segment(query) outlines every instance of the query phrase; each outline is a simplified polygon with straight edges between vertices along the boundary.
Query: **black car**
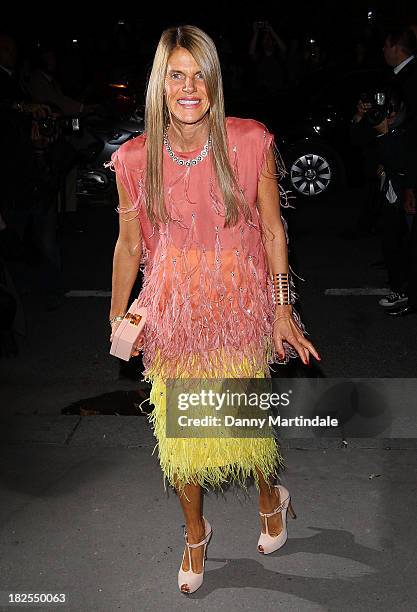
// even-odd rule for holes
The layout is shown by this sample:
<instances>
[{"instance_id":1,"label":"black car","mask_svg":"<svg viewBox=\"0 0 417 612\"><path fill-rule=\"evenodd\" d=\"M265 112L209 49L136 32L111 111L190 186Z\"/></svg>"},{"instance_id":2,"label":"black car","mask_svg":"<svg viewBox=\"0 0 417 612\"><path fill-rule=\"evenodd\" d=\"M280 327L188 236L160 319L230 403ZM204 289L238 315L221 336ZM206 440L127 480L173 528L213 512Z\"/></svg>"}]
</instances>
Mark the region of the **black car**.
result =
<instances>
[{"instance_id":1,"label":"black car","mask_svg":"<svg viewBox=\"0 0 417 612\"><path fill-rule=\"evenodd\" d=\"M275 135L277 144L283 156L288 173L289 188L307 198L318 198L324 194L346 185L359 185L363 179L362 151L350 143L350 123L362 94L376 91L382 88L385 78L385 70L376 68L362 70L341 71L331 70L322 70L312 74L298 86L284 91L267 108L265 102L256 105L249 105L245 113L249 116L254 116L265 123Z\"/></svg>"}]
</instances>

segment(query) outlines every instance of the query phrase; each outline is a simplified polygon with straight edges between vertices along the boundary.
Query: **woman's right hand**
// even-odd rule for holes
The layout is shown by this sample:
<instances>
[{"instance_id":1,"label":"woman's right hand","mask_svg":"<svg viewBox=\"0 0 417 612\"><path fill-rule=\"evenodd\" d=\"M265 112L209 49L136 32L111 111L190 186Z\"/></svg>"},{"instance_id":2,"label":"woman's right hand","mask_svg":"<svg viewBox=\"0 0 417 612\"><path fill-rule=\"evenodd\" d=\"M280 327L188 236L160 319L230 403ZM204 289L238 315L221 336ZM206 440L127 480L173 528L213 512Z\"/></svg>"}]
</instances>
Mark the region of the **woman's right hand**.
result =
<instances>
[{"instance_id":1,"label":"woman's right hand","mask_svg":"<svg viewBox=\"0 0 417 612\"><path fill-rule=\"evenodd\" d=\"M141 334L132 348L131 354L131 358L139 355L143 345L143 335ZM110 338L110 343L114 342L113 341L114 335L118 326L120 325L121 321L116 321L112 324L112 328Z\"/></svg>"},{"instance_id":2,"label":"woman's right hand","mask_svg":"<svg viewBox=\"0 0 417 612\"><path fill-rule=\"evenodd\" d=\"M116 322L112 323L111 328L110 343L112 343L113 342L114 334L118 326L120 325L121 321L114 321Z\"/></svg>"}]
</instances>

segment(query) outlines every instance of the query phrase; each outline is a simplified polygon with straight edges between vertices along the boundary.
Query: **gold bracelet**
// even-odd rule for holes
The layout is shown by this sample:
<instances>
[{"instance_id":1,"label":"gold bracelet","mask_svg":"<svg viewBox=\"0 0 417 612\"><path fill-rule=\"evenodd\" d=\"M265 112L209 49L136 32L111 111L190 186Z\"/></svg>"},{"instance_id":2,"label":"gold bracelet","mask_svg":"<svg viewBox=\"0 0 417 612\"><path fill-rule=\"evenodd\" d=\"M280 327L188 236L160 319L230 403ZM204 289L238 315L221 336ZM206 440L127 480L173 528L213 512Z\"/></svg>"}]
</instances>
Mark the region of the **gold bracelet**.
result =
<instances>
[{"instance_id":1,"label":"gold bracelet","mask_svg":"<svg viewBox=\"0 0 417 612\"><path fill-rule=\"evenodd\" d=\"M290 284L289 273L276 273L272 274L273 294L272 292L273 301L275 305L288 305L292 303L291 301Z\"/></svg>"},{"instance_id":2,"label":"gold bracelet","mask_svg":"<svg viewBox=\"0 0 417 612\"><path fill-rule=\"evenodd\" d=\"M110 326L111 324L112 326L114 322L118 321L122 321L124 319L125 315L117 315L109 319Z\"/></svg>"}]
</instances>

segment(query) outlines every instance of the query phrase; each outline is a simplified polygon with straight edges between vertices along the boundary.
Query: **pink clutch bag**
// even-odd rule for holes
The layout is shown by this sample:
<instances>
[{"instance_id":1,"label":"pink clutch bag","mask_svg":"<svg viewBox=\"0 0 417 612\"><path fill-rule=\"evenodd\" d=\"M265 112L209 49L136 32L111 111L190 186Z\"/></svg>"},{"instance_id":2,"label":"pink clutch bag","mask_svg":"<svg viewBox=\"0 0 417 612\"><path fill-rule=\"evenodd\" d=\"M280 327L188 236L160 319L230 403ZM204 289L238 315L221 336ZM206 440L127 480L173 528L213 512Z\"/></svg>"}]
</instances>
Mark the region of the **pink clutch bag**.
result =
<instances>
[{"instance_id":1,"label":"pink clutch bag","mask_svg":"<svg viewBox=\"0 0 417 612\"><path fill-rule=\"evenodd\" d=\"M129 361L133 347L141 334L146 321L147 310L146 307L137 307L137 300L136 298L129 308L123 319L118 326L113 336L113 340L111 345L110 354L126 361Z\"/></svg>"}]
</instances>

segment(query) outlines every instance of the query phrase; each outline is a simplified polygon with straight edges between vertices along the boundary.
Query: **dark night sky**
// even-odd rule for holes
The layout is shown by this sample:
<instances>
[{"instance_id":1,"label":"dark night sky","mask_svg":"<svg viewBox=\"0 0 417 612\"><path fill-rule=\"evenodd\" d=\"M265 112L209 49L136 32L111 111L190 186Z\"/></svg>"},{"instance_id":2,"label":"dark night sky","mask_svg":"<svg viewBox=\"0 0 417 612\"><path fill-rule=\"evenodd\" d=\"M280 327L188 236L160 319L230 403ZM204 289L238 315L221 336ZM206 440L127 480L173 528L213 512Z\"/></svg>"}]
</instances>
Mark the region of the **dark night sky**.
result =
<instances>
[{"instance_id":1,"label":"dark night sky","mask_svg":"<svg viewBox=\"0 0 417 612\"><path fill-rule=\"evenodd\" d=\"M146 31L156 38L165 27L182 23L189 23L205 28L212 32L231 31L237 36L240 30L246 33L251 31L251 24L254 19L268 19L281 35L313 34L332 39L342 35L359 31L366 23L368 9L375 9L381 23L404 21L417 21L417 4L408 0L381 0L377 2L351 1L343 3L332 0L317 2L300 1L294 2L272 2L256 5L265 8L251 9L242 11L242 3L237 4L239 8L227 15L221 13L222 4L204 2L204 10L194 10L180 11L164 7L155 14L141 12L141 9L118 11L110 5L110 9L89 4L88 14L75 4L65 9L59 8L55 19L51 7L46 11L41 8L30 12L26 9L19 16L13 15L3 19L3 28L11 30L20 38L30 39L41 38L53 34L59 38L68 37L96 36L104 32L109 33L118 19L133 20L143 20Z\"/></svg>"}]
</instances>

